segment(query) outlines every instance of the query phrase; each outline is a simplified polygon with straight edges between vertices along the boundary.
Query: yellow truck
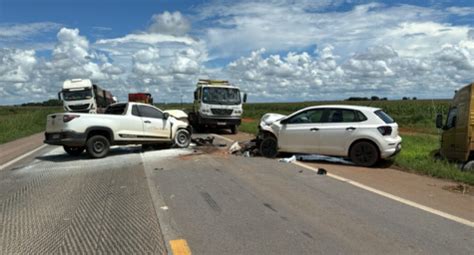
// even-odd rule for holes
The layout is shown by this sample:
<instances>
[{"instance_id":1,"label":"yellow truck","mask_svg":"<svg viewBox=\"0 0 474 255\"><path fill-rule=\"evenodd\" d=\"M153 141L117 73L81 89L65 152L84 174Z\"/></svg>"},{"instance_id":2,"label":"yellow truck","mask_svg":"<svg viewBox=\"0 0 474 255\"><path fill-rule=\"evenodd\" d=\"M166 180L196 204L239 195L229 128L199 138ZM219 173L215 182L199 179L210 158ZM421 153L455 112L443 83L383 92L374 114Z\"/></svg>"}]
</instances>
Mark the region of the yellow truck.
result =
<instances>
[{"instance_id":1,"label":"yellow truck","mask_svg":"<svg viewBox=\"0 0 474 255\"><path fill-rule=\"evenodd\" d=\"M444 120L442 115L438 113L436 120L436 127L442 130L441 139L441 146L439 152L440 156L449 160L462 162L462 169L466 171L474 171L474 82L457 91L450 105L446 120Z\"/></svg>"}]
</instances>

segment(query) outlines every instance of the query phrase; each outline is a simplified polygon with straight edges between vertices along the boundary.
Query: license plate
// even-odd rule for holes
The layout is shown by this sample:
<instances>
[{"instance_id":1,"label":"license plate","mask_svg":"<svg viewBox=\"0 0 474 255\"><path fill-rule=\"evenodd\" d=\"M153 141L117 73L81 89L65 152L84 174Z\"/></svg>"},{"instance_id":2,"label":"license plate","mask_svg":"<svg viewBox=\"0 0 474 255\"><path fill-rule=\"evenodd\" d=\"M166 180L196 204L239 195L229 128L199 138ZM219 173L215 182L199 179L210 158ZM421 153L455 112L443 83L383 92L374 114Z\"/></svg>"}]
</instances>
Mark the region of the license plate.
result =
<instances>
[{"instance_id":1,"label":"license plate","mask_svg":"<svg viewBox=\"0 0 474 255\"><path fill-rule=\"evenodd\" d=\"M60 134L53 134L52 137L52 139L59 139L60 138Z\"/></svg>"},{"instance_id":2,"label":"license plate","mask_svg":"<svg viewBox=\"0 0 474 255\"><path fill-rule=\"evenodd\" d=\"M226 123L224 122L217 122L217 125L226 125Z\"/></svg>"}]
</instances>

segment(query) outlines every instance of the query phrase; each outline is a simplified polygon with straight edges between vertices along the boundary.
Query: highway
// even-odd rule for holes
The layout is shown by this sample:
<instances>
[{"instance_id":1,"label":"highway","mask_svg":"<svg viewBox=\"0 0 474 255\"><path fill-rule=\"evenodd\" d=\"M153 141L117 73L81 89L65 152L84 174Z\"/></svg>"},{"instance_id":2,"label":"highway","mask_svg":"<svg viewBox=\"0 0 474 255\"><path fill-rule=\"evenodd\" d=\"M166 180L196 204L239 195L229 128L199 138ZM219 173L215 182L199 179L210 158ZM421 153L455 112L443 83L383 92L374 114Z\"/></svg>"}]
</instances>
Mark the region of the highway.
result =
<instances>
[{"instance_id":1,"label":"highway","mask_svg":"<svg viewBox=\"0 0 474 255\"><path fill-rule=\"evenodd\" d=\"M60 147L47 146L0 171L0 254L106 253L111 254L164 254L175 252L172 241L183 240L193 254L446 254L474 254L474 228L398 202L293 164L285 164L272 159L239 157L227 154L225 148L206 148L168 149L143 152L140 147L113 148L109 157L102 159L89 159L85 153L77 158L66 155Z\"/></svg>"}]
</instances>

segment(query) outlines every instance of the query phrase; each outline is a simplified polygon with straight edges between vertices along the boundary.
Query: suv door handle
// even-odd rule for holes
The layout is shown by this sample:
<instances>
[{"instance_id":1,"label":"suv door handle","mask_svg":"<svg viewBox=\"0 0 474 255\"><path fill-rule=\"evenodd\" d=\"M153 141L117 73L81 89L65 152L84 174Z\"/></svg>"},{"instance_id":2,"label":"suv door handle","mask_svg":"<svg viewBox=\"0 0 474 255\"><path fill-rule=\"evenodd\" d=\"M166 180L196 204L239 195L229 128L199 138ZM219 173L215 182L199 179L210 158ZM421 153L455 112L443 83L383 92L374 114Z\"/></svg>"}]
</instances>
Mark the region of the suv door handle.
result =
<instances>
[{"instance_id":1,"label":"suv door handle","mask_svg":"<svg viewBox=\"0 0 474 255\"><path fill-rule=\"evenodd\" d=\"M319 128L311 128L310 131L313 132L319 131Z\"/></svg>"},{"instance_id":2,"label":"suv door handle","mask_svg":"<svg viewBox=\"0 0 474 255\"><path fill-rule=\"evenodd\" d=\"M354 127L349 127L345 129L348 131L353 131L357 129Z\"/></svg>"},{"instance_id":3,"label":"suv door handle","mask_svg":"<svg viewBox=\"0 0 474 255\"><path fill-rule=\"evenodd\" d=\"M147 120L145 121L143 122L149 124L152 122Z\"/></svg>"}]
</instances>

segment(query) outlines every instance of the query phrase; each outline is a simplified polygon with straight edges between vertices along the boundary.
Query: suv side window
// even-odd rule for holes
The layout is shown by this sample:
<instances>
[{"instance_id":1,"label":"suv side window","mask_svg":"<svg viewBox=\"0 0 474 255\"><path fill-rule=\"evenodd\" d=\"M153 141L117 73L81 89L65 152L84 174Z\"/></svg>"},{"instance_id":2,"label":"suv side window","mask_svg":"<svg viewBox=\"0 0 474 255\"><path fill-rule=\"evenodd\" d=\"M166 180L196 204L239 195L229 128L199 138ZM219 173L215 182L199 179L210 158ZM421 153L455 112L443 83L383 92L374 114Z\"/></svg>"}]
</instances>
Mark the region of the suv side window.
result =
<instances>
[{"instance_id":1,"label":"suv side window","mask_svg":"<svg viewBox=\"0 0 474 255\"><path fill-rule=\"evenodd\" d=\"M454 107L452 108L451 108L448 114L446 126L446 129L448 129L452 128L456 126L457 113L457 109L458 108Z\"/></svg>"},{"instance_id":2,"label":"suv side window","mask_svg":"<svg viewBox=\"0 0 474 255\"><path fill-rule=\"evenodd\" d=\"M138 107L139 112L142 117L146 117L153 118L162 119L163 117L163 113L160 111L154 108L146 106L140 105Z\"/></svg>"},{"instance_id":3,"label":"suv side window","mask_svg":"<svg viewBox=\"0 0 474 255\"><path fill-rule=\"evenodd\" d=\"M324 111L324 109L311 109L313 110L308 110L298 114L289 119L287 123L290 124L295 124L314 123L320 123L322 122L322 118Z\"/></svg>"},{"instance_id":4,"label":"suv side window","mask_svg":"<svg viewBox=\"0 0 474 255\"><path fill-rule=\"evenodd\" d=\"M329 109L328 117L327 122L334 123L356 122L359 122L364 120L367 118L360 120L358 115L356 111L352 110L344 109ZM360 113L360 114L364 115L361 113Z\"/></svg>"}]
</instances>

